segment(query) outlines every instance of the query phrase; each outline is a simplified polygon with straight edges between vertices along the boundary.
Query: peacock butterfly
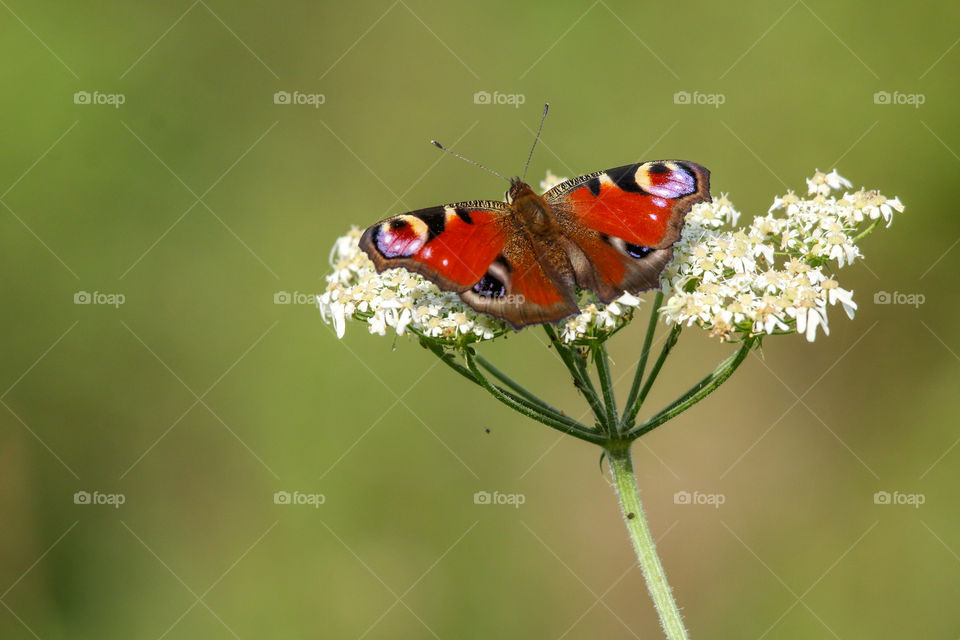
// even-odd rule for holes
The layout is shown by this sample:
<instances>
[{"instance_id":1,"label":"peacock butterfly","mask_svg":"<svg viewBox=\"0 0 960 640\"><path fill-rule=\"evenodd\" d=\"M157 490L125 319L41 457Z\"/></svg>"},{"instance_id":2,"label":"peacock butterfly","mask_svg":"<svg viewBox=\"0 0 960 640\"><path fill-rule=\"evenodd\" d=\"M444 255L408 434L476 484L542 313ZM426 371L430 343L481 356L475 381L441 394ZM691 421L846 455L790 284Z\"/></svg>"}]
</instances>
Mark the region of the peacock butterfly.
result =
<instances>
[{"instance_id":1,"label":"peacock butterfly","mask_svg":"<svg viewBox=\"0 0 960 640\"><path fill-rule=\"evenodd\" d=\"M691 162L672 160L630 164L564 181L540 196L519 177L511 179L505 202L478 200L421 209L389 218L366 229L358 244L379 271L399 267L421 274L444 290L456 292L471 308L508 321L516 329L534 323L555 322L578 312L576 288L589 289L605 304L627 292L636 293L656 287L661 273L670 261L687 212L698 202L710 201L708 169Z\"/></svg>"}]
</instances>

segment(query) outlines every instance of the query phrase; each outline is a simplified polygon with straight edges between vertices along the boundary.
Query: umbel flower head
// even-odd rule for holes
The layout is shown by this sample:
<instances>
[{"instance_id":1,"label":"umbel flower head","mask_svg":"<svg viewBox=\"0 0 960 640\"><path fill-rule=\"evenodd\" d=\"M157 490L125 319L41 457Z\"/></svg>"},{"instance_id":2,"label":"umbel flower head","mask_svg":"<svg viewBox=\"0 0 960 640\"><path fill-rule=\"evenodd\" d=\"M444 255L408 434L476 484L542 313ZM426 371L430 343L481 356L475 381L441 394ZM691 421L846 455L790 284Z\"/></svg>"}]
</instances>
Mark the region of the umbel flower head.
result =
<instances>
[{"instance_id":1,"label":"umbel flower head","mask_svg":"<svg viewBox=\"0 0 960 640\"><path fill-rule=\"evenodd\" d=\"M798 333L813 341L819 329L828 334L828 308L839 305L851 319L857 307L851 291L841 287L835 272L863 257L857 243L882 220L889 226L895 213L904 211L900 201L869 190L847 191L853 185L834 170L828 174L817 172L807 182L807 198L792 193L776 197L766 215L756 216L748 227L733 229L741 215L723 193L711 203L699 203L687 214L681 238L674 246L674 258L661 277L662 291L666 299L659 312L666 323L700 327L721 340L736 341L759 335ZM331 255L332 274L327 277L327 289L317 300L324 320L332 323L338 336L343 337L348 319L366 322L370 332L380 335L413 333L451 347L493 339L512 331L505 323L470 308L455 293L444 292L423 277L398 267L378 274L369 258L357 247L361 231L355 227L335 242ZM559 337L565 344L587 344L622 329L631 319L641 300L628 293L605 306L586 291L581 294L580 313L558 324ZM564 179L549 173L541 185L545 191Z\"/></svg>"}]
</instances>

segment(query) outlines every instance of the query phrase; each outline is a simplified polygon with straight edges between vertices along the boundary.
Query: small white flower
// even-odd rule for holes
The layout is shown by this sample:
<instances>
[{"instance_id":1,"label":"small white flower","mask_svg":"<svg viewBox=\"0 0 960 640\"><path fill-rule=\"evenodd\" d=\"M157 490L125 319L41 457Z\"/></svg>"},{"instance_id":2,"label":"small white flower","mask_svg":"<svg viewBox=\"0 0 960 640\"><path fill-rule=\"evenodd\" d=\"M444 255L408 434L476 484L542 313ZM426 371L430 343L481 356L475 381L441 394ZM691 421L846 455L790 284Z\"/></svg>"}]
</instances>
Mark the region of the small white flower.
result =
<instances>
[{"instance_id":1,"label":"small white flower","mask_svg":"<svg viewBox=\"0 0 960 640\"><path fill-rule=\"evenodd\" d=\"M330 306L331 321L332 323L338 338L342 338L345 333L345 306L337 301Z\"/></svg>"},{"instance_id":2,"label":"small white flower","mask_svg":"<svg viewBox=\"0 0 960 640\"><path fill-rule=\"evenodd\" d=\"M551 189L555 186L567 180L567 178L555 175L552 171L548 170L545 178L540 183L540 188L543 193Z\"/></svg>"}]
</instances>

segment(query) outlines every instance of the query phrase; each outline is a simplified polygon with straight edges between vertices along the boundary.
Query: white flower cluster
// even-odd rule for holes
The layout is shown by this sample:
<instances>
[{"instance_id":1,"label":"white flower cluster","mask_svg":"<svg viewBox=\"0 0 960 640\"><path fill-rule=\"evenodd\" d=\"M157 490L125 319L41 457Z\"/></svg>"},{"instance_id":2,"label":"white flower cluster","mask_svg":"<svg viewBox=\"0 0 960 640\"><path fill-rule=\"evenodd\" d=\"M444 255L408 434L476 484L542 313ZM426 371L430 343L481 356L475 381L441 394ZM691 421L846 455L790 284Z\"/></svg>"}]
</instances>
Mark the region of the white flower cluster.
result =
<instances>
[{"instance_id":1,"label":"white flower cluster","mask_svg":"<svg viewBox=\"0 0 960 640\"><path fill-rule=\"evenodd\" d=\"M835 198L831 193L851 184L834 171L829 174L817 173L807 181L810 199L801 199L791 192L775 200L767 215L755 219L750 226L733 232L722 227L735 225L739 215L724 194L710 203L697 204L687 216L682 236L675 246L675 257L662 277L666 302L660 311L665 322L701 326L720 338L798 331L812 341L819 327L828 332L826 307L839 303L852 318L855 307L851 292L841 288L825 269L833 263L842 268L861 256L855 241L882 217L889 225L894 211L903 211L901 202L864 189ZM334 272L327 277L327 290L317 298L324 321L332 323L339 338L343 336L348 318L367 322L370 333L404 335L407 331L452 345L492 339L510 331L506 323L471 309L455 293L445 292L421 276L397 268L378 274L369 258L359 248L360 229L355 228L335 242L330 259ZM628 293L607 305L591 302L590 294L584 294L581 312L558 325L561 339L568 344L610 335L628 323L642 300ZM540 186L545 191L564 179L549 173Z\"/></svg>"},{"instance_id":2,"label":"white flower cluster","mask_svg":"<svg viewBox=\"0 0 960 640\"><path fill-rule=\"evenodd\" d=\"M889 199L875 191L846 192L839 198L831 194L852 184L834 171L828 174L818 172L808 181L808 200L791 193L776 198L767 215L756 217L749 226L732 232L721 227L735 224L739 216L724 194L710 203L697 204L687 216L681 239L675 246L675 258L664 274L664 292L668 299L660 311L666 322L698 326L723 339L796 331L812 342L820 329L829 334L827 307L840 304L851 319L857 307L851 292L840 287L832 272L832 267L841 268L863 256L855 243L882 218L889 227L894 211L904 211L899 199Z\"/></svg>"}]
</instances>

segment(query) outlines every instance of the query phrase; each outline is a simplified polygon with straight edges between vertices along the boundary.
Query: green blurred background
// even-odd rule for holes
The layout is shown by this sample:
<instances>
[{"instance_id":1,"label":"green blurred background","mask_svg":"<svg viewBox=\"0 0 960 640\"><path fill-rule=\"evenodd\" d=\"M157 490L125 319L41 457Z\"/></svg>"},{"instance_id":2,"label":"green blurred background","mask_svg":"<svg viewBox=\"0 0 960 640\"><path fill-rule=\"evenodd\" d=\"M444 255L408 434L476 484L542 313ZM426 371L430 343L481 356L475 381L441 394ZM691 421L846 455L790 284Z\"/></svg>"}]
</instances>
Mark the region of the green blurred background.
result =
<instances>
[{"instance_id":1,"label":"green blurred background","mask_svg":"<svg viewBox=\"0 0 960 640\"><path fill-rule=\"evenodd\" d=\"M553 105L530 175L536 183L548 168L567 176L641 160L679 157L703 163L748 218L820 167L902 199L908 212L862 243L868 260L840 274L861 305L854 322L833 309L831 335L810 344L795 336L770 340L717 395L635 444L637 473L665 565L694 638L956 638L960 633L960 527L957 437L959 220L957 209L960 4L783 1L767 3L513 2L226 3L219 0L82 3L5 1L0 9L4 150L0 157L3 358L0 385L0 638L657 638L658 625L595 449L508 412L406 339L376 338L355 324L339 342L310 304L275 304L275 294L322 291L330 245L343 231L414 207L502 195L503 183L428 146L433 137L506 174L521 170L544 101ZM488 347L490 359L578 415L582 409L540 331L528 331ZM731 350L693 329L685 333L649 403L664 405ZM614 340L615 376L628 375L642 337L640 322ZM522 508L474 505L474 492L523 493ZM674 504L676 491L724 494L721 508ZM321 507L274 504L276 491L324 494ZM877 291L924 294L922 306L873 304ZM874 504L876 491L923 495L922 507ZM522 107L474 103L477 91L523 95ZM323 105L274 104L276 91L324 95ZM678 91L724 95L722 106L674 103ZM122 306L73 303L80 291L124 295ZM80 491L123 495L123 505L74 504ZM876 104L877 91L923 96L923 105ZM74 103L80 92L123 95L123 105Z\"/></svg>"}]
</instances>

